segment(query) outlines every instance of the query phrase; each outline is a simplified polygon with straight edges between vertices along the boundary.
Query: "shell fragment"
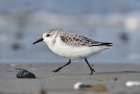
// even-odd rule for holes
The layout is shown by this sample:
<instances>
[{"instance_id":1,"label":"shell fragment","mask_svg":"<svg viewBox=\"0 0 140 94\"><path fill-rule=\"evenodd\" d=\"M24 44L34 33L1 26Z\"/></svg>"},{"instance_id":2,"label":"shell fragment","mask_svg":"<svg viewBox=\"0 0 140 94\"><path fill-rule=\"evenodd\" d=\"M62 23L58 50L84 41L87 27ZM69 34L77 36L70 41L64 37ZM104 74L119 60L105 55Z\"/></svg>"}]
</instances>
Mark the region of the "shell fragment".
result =
<instances>
[{"instance_id":1,"label":"shell fragment","mask_svg":"<svg viewBox=\"0 0 140 94\"><path fill-rule=\"evenodd\" d=\"M126 86L130 87L133 86L140 86L140 81L127 81L126 84Z\"/></svg>"}]
</instances>

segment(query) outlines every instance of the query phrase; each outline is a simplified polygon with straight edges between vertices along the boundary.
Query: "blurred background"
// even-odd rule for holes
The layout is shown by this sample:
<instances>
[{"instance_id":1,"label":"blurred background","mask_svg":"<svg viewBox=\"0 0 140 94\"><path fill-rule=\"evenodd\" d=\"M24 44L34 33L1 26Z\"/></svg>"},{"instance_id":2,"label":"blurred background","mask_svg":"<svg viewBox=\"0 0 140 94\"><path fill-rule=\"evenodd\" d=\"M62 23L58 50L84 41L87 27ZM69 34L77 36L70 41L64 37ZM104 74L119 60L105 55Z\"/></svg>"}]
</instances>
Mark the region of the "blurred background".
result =
<instances>
[{"instance_id":1,"label":"blurred background","mask_svg":"<svg viewBox=\"0 0 140 94\"><path fill-rule=\"evenodd\" d=\"M42 37L43 33L51 29L63 29L75 32L90 38L94 40L114 43L114 48L103 51L89 58L89 63L121 63L130 64L132 63L139 64L140 56L140 15L140 0L12 0L14 1L8 0L1 0L0 3L0 63L67 63L68 59L63 58L55 54L49 49L45 43L40 43L32 46L32 43ZM73 61L76 62L84 62L83 60Z\"/></svg>"}]
</instances>

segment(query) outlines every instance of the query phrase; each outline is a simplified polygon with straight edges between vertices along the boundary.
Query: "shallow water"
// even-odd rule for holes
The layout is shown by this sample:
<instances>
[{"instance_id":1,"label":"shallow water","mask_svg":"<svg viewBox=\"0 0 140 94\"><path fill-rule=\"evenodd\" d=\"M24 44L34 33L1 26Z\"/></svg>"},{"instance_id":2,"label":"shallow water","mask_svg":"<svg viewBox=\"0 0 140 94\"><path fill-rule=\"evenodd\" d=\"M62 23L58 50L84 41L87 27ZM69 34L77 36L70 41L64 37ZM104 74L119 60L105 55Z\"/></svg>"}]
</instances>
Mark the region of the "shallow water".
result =
<instances>
[{"instance_id":1,"label":"shallow water","mask_svg":"<svg viewBox=\"0 0 140 94\"><path fill-rule=\"evenodd\" d=\"M102 0L85 0L87 1L81 0L42 0L36 1L38 0L16 0L13 2L9 2L9 0L1 0L0 7L0 63L46 63L44 62L51 63L63 63L68 61L65 59L56 55L52 52L48 48L45 43L40 43L36 45L32 45L32 43L41 37L44 32L51 29L63 29L73 31L90 38L95 40L114 43L113 49L104 50L106 51L101 52L94 56L89 58L89 63L139 63L140 57L140 42L139 44L140 36L140 31L139 33L140 27L140 16L139 18L140 10L140 2L137 0L119 0L115 1L109 0L106 1ZM73 61L76 62L85 62L80 60L81 61Z\"/></svg>"}]
</instances>

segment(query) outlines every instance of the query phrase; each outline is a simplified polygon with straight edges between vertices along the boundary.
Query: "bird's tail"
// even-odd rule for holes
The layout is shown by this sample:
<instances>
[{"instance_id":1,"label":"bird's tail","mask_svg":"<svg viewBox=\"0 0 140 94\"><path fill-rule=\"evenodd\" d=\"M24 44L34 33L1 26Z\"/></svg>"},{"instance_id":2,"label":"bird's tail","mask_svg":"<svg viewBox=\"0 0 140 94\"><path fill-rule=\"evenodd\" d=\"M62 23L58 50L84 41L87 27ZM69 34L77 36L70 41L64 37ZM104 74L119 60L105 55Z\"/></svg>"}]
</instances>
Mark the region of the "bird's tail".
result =
<instances>
[{"instance_id":1,"label":"bird's tail","mask_svg":"<svg viewBox=\"0 0 140 94\"><path fill-rule=\"evenodd\" d=\"M93 46L94 50L97 52L107 49L112 48L113 44L114 43L104 42L100 42L100 44L96 45Z\"/></svg>"}]
</instances>

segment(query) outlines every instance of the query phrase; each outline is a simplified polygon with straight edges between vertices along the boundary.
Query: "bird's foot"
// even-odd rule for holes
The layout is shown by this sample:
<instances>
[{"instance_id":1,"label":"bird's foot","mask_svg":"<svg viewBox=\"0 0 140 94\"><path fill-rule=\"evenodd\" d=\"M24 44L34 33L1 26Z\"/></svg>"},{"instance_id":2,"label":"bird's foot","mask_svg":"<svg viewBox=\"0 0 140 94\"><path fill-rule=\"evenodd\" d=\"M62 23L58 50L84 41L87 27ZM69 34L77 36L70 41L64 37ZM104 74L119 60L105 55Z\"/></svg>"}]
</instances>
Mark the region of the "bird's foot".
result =
<instances>
[{"instance_id":1,"label":"bird's foot","mask_svg":"<svg viewBox=\"0 0 140 94\"><path fill-rule=\"evenodd\" d=\"M96 70L92 69L93 72L96 72L94 71Z\"/></svg>"},{"instance_id":2,"label":"bird's foot","mask_svg":"<svg viewBox=\"0 0 140 94\"><path fill-rule=\"evenodd\" d=\"M95 70L91 68L90 71L91 69L91 73L88 75L92 75L93 73L94 71L95 73Z\"/></svg>"},{"instance_id":3,"label":"bird's foot","mask_svg":"<svg viewBox=\"0 0 140 94\"><path fill-rule=\"evenodd\" d=\"M56 73L61 70L61 67L58 68L58 69L51 71Z\"/></svg>"}]
</instances>

